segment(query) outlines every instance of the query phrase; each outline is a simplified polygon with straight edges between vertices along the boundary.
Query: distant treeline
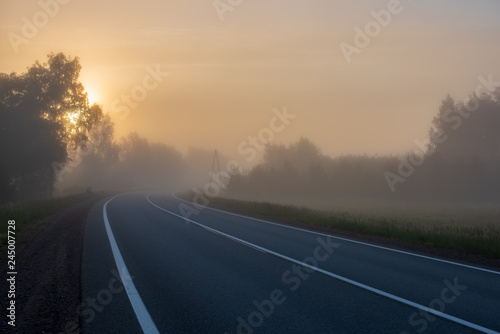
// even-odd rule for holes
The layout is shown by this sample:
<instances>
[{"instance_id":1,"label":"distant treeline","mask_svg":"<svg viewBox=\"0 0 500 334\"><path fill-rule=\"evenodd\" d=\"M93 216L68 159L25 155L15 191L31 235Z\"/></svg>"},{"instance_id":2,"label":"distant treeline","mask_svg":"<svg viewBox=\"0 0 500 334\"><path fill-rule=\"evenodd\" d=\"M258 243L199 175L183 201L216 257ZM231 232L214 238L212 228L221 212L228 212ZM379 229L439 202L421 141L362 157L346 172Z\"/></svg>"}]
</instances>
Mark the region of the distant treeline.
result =
<instances>
[{"instance_id":1,"label":"distant treeline","mask_svg":"<svg viewBox=\"0 0 500 334\"><path fill-rule=\"evenodd\" d=\"M442 103L429 131L429 139L415 142L415 150L407 154L388 156L348 155L333 158L322 154L316 145L304 137L292 145L267 145L264 156L264 161L246 173L236 173L231 177L228 187L228 195L237 197L270 200L329 198L355 199L401 199L431 201L498 201L500 197L500 88L494 91L480 96L473 95L464 102L457 102L448 96Z\"/></svg>"},{"instance_id":2,"label":"distant treeline","mask_svg":"<svg viewBox=\"0 0 500 334\"><path fill-rule=\"evenodd\" d=\"M37 62L24 73L0 74L0 203L50 197L56 194L69 194L92 190L129 189L139 187L175 187L189 171L188 162L198 163L203 160L208 167L211 153L200 150L192 150L185 158L174 148L162 143L152 143L133 132L117 141L114 136L114 125L109 115L104 113L101 106L89 103L85 89L79 80L80 66L78 58L70 58L60 53L49 55L47 63Z\"/></svg>"},{"instance_id":3,"label":"distant treeline","mask_svg":"<svg viewBox=\"0 0 500 334\"><path fill-rule=\"evenodd\" d=\"M162 143L151 143L134 132L118 140L114 135L114 125L109 115L104 113L101 106L89 103L84 87L79 81L80 65L78 59L59 54L49 54L47 64L37 62L24 73L0 74L0 204L9 202L96 190L128 190L140 187L183 187L205 184L208 180L213 153L202 149L191 149L185 157L173 147ZM317 146L304 137L292 145L267 145L262 163L245 172L236 168L230 171L231 176L227 185L227 195L260 199L314 198L403 199L492 201L500 199L500 87L478 96L473 95L464 102L456 102L450 96L445 99L432 123L428 140L416 141L414 151L402 156L344 156L332 158L321 153Z\"/></svg>"}]
</instances>

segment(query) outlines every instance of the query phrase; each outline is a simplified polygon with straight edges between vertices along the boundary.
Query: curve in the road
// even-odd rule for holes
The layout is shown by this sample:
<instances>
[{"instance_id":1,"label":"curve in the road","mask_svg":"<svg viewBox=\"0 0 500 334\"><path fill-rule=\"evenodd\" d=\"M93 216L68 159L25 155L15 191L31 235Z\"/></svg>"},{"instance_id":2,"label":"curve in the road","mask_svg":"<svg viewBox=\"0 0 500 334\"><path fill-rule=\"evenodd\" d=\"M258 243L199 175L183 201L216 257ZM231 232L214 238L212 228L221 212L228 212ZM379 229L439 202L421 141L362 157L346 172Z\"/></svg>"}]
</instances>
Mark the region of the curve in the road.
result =
<instances>
[{"instance_id":1,"label":"curve in the road","mask_svg":"<svg viewBox=\"0 0 500 334\"><path fill-rule=\"evenodd\" d=\"M410 256L414 257L419 269L425 262L431 270L436 270L442 274L439 261L452 272L456 270L470 273L474 277L478 276L478 281L481 282L478 286L483 286L487 280L483 279L479 279L486 277L495 281L495 277L488 276L492 274L496 275L500 274L499 272L482 268L431 257L367 243L349 239L314 231L276 223L220 210L209 208L207 209L218 212L209 212L195 220L182 216L175 208L177 204L158 202L156 197L153 197L153 193L139 193L140 201L132 202L137 204L137 209L134 203L135 214L131 215L131 219L117 213L115 206L121 204L123 197L109 205L107 205L120 195L107 199L102 202L102 209L97 207L92 217L92 230L92 234L88 234L92 246L87 248L91 250L88 259L100 259L99 255L103 253L107 254L103 265L94 262L89 268L98 268L97 270L116 265L117 273L121 278L126 294L119 298L124 302L116 305L126 305L126 307L114 308L115 319L121 319L120 316L124 312L129 315L127 323L129 329L133 327L135 331L143 331L144 333L159 334L158 328L162 328L162 332L166 329L168 333L173 332L178 332L182 328L182 332L186 332L185 328L192 328L186 325L184 320L178 328L178 319L172 322L173 319L168 320L168 314L173 314L182 318L185 313L189 314L193 313L197 315L196 311L190 312L190 308L186 309L180 313L175 313L176 309L170 309L167 313L161 314L167 310L158 308L159 299L154 298L155 293L151 294L151 289L145 289L146 286L156 286L158 289L158 283L163 287L163 282L148 279L152 276L155 277L163 277L163 272L157 270L153 276L149 271L149 268L143 266L138 268L137 263L141 263L134 258L136 251L133 247L128 247L134 239L126 238L127 242L123 242L124 238L123 227L128 228L137 224L129 225L137 220L149 227L153 227L156 232L156 227L149 221L156 221L157 227L164 226L163 222L166 216L168 221L174 221L178 219L191 223L195 226L193 230L187 230L182 235L197 235L195 239L199 242L208 238L212 243L222 237L227 240L220 243L227 247L235 247L242 249L249 247L251 250L241 251L247 254L245 258L252 254L258 254L252 250L256 250L260 253L266 253L274 257L267 257L263 254L257 263L265 263L269 265L268 261L281 264L286 265L282 260L322 274L316 277L332 284L347 284L352 286L351 290L356 291L367 296L371 295L373 299L394 305L401 304L400 308L404 309L408 307L418 310L422 313L427 313L442 319L451 325L453 322L452 328L458 325L464 330L466 328L486 333L499 333L489 328L498 329L495 321L490 321L495 313L493 305L498 304L498 300L495 301L494 296L487 299L480 299L484 296L485 289L475 290L476 296L479 292L479 297L474 299L470 298L469 301L474 300L473 305L479 305L484 300L491 305L483 310L487 313L477 312L467 313L470 307L467 304L458 311L454 310L448 314L444 313L444 309L436 310L429 305L429 307L423 306L425 302L426 298L421 298L413 293L403 293L400 287L405 285L399 285L399 288L392 289L392 285L383 283L381 284L380 280L365 280L363 275L347 270L341 270L338 272L330 267L319 268L317 264L308 263L307 259L300 261L300 254L303 250L299 247L297 251L287 251L290 249L297 249L296 247L288 248L279 243L275 243L274 237L285 240L291 240L295 241L298 236L313 241L315 235L331 238L328 244L335 248L331 241L337 240L352 243L349 247L366 248L353 253L355 258L361 254L368 254L372 253L368 247L374 247L380 249L380 252L390 255L390 252L396 252L392 255L402 261L410 260ZM94 286L100 287L94 282L99 282L100 279L94 281L96 269L91 269L87 275L90 279L86 282L90 282L88 291L98 291ZM254 229L260 233L270 230L272 232L263 234L264 238L256 237L261 234L256 234L248 233L248 226L254 226ZM92 328L87 327L89 333L94 332L97 326L107 323L103 322L99 322ZM156 257L151 252L141 253L142 258ZM187 247L187 252L190 257L185 257L190 259L197 258L195 254ZM204 326L215 318L211 317L199 322ZM419 275L424 277L422 287L428 287L429 283L425 275ZM132 283L131 274L141 277L141 279ZM244 228L241 230L236 226L233 222L241 223ZM155 245L162 241L162 238L154 237ZM216 235L211 237L207 236L203 230L208 231ZM174 231L181 231L174 226L181 226L174 223L171 227ZM170 301L176 299L176 294L170 296L166 300ZM168 239L178 246L184 243L177 244L177 239ZM497 294L489 288L488 296ZM195 296L200 296L200 291L195 289ZM378 259L375 256L367 256L371 260ZM124 224L116 224L119 220L124 220ZM186 275L182 276L183 271L181 271L181 277L186 281ZM219 328L219 325L212 325L212 329ZM246 247L233 246L237 243ZM342 247L343 252L338 252L344 256L345 251ZM263 274L264 270L257 270L257 272ZM211 287L217 289L218 285L211 285ZM217 314L216 319L221 318L220 314ZM368 266L373 270L376 266ZM381 299L375 296L379 296L386 297ZM223 257L220 252L218 258ZM125 261L126 259L129 267L126 266ZM204 269L210 271L212 267ZM102 309L95 309L100 313ZM201 295L207 298L202 291ZM346 261L342 260L339 263L341 264ZM151 300L156 300L156 302L151 303ZM158 210L167 213L165 215ZM197 231L197 227L203 228ZM101 240L97 244L95 240ZM157 247L152 247L155 249L162 249ZM246 272L246 275L254 274ZM409 274L414 273L411 269ZM255 222L260 222L266 224L260 224ZM225 318L224 323L229 320ZM135 210L142 207L142 210ZM113 323L108 321L109 325ZM96 248L95 245L101 246ZM213 299L209 296L209 300ZM91 297L88 301L92 301ZM127 303L127 298L130 303ZM291 238L292 235L296 236Z\"/></svg>"},{"instance_id":2,"label":"curve in the road","mask_svg":"<svg viewBox=\"0 0 500 334\"><path fill-rule=\"evenodd\" d=\"M310 230L292 226L277 223L265 220L247 216L223 210L213 208L209 207L204 207L207 209L218 212L234 216L252 220L268 224L309 233L333 238L344 241L386 250L398 253L409 255L426 259L439 262L450 264L467 268L486 272L498 275L500 275L500 271L496 271L484 268L479 267L456 262L433 257L423 255L410 252L382 246L378 245L332 235ZM171 195L177 199L186 203L193 204L179 197L174 194Z\"/></svg>"},{"instance_id":3,"label":"curve in the road","mask_svg":"<svg viewBox=\"0 0 500 334\"><path fill-rule=\"evenodd\" d=\"M498 334L498 332L456 317L447 314L394 295L342 276L330 272L297 260L241 239L209 227L193 220L182 216L161 207L152 202L148 194L146 197L149 203L159 209L179 218L183 219L203 228L210 231L253 248L275 256L285 260L313 270L328 276L342 281L368 291L412 307L462 325L484 333L493 334ZM245 216L238 215L245 218L250 218Z\"/></svg>"}]
</instances>

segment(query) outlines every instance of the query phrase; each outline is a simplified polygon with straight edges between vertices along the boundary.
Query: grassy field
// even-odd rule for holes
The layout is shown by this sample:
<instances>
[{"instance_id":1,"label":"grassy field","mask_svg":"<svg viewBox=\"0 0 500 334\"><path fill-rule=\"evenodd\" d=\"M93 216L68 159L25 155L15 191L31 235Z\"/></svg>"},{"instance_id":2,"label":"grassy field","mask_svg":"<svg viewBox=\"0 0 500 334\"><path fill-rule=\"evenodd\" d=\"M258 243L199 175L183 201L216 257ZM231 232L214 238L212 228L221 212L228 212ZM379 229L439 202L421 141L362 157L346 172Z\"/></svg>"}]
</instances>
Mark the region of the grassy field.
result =
<instances>
[{"instance_id":1,"label":"grassy field","mask_svg":"<svg viewBox=\"0 0 500 334\"><path fill-rule=\"evenodd\" d=\"M313 227L325 227L333 229L401 240L408 242L446 249L456 250L500 259L500 211L498 207L493 205L481 205L459 206L455 205L441 206L426 204L403 205L402 203L345 203L322 201L313 201L309 203L297 202L290 204L229 199L228 198L210 198L209 206L250 215L256 215L293 221ZM180 196L187 200L191 199L193 195L189 193L185 193Z\"/></svg>"},{"instance_id":2,"label":"grassy field","mask_svg":"<svg viewBox=\"0 0 500 334\"><path fill-rule=\"evenodd\" d=\"M0 207L0 219L1 223L0 230L0 246L6 243L7 224L8 220L16 220L16 237L19 232L25 232L29 229L30 234L35 234L47 224L53 216L65 209L73 206L81 202L94 197L104 196L104 194L97 194L83 194L47 199L30 201L12 204L8 204ZM24 238L20 239L15 239L22 242ZM35 229L33 225L37 225Z\"/></svg>"}]
</instances>

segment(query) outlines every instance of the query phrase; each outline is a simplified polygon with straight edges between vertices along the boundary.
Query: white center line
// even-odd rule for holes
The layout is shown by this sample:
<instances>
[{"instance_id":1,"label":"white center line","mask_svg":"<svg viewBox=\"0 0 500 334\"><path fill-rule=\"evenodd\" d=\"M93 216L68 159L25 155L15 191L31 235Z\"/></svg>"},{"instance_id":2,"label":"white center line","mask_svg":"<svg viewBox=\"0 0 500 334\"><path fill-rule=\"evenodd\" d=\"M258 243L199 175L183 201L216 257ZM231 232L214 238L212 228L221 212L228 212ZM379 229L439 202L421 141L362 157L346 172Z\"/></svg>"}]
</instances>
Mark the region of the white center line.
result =
<instances>
[{"instance_id":1,"label":"white center line","mask_svg":"<svg viewBox=\"0 0 500 334\"><path fill-rule=\"evenodd\" d=\"M223 213L234 216L248 219L272 225L278 226L289 229L296 230L312 234L324 236L334 238L340 240L372 247L390 251L403 254L431 260L445 263L490 273L500 275L500 271L489 270L489 269L479 267L460 263L442 259L423 255L382 246L341 237L329 234L282 224L234 213L229 211L221 210L209 207L204 208L214 211ZM174 194L172 194L173 197L179 200L187 203L192 204L192 203L180 198Z\"/></svg>"},{"instance_id":2,"label":"white center line","mask_svg":"<svg viewBox=\"0 0 500 334\"><path fill-rule=\"evenodd\" d=\"M492 330L456 317L446 314L397 296L369 286L364 284L347 278L327 271L289 257L233 236L209 227L193 220L182 216L161 207L153 203L147 194L146 197L149 203L157 208L177 217L190 222L203 228L217 233L257 249L264 251L269 254L288 261L321 273L325 275L379 295L423 311L462 325L479 331L484 333L493 334L500 334L497 332Z\"/></svg>"}]
</instances>

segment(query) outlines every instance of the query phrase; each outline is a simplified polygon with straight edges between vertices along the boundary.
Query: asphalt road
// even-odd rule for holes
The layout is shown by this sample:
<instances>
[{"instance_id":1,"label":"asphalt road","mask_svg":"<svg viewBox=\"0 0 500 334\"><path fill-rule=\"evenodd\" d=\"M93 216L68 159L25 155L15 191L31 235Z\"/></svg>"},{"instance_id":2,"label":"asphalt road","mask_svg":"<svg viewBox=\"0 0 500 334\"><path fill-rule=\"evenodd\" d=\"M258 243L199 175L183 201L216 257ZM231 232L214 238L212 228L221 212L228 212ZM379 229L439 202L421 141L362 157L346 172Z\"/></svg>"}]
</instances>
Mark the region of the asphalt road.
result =
<instances>
[{"instance_id":1,"label":"asphalt road","mask_svg":"<svg viewBox=\"0 0 500 334\"><path fill-rule=\"evenodd\" d=\"M136 192L104 200L92 209L86 227L82 263L82 290L81 321L84 333L353 333L454 333L500 332L500 272L437 259L262 221L205 208L193 215L193 205L182 201L165 192L152 193Z\"/></svg>"}]
</instances>

